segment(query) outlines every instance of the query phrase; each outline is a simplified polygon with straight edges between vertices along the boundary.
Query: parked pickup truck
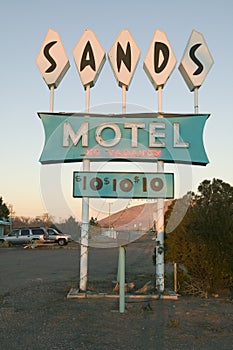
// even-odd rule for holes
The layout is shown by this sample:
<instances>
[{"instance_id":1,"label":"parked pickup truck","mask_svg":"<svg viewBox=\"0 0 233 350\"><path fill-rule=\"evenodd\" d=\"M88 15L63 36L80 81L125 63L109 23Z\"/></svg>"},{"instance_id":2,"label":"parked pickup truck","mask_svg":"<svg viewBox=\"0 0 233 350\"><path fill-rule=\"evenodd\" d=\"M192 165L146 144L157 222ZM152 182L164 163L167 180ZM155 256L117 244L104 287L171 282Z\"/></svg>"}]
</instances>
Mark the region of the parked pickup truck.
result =
<instances>
[{"instance_id":1,"label":"parked pickup truck","mask_svg":"<svg viewBox=\"0 0 233 350\"><path fill-rule=\"evenodd\" d=\"M48 235L45 229L43 228L27 227L25 228L21 228L15 229L8 234L3 236L0 236L0 243L4 243L5 242L9 244L10 245L28 244L38 240L44 243L45 243L48 237Z\"/></svg>"},{"instance_id":2,"label":"parked pickup truck","mask_svg":"<svg viewBox=\"0 0 233 350\"><path fill-rule=\"evenodd\" d=\"M69 241L71 241L71 236L67 234L59 233L56 229L52 228L48 228L47 231L48 236L47 237L47 242L54 243L58 243L58 245L63 246L67 244L68 244Z\"/></svg>"}]
</instances>

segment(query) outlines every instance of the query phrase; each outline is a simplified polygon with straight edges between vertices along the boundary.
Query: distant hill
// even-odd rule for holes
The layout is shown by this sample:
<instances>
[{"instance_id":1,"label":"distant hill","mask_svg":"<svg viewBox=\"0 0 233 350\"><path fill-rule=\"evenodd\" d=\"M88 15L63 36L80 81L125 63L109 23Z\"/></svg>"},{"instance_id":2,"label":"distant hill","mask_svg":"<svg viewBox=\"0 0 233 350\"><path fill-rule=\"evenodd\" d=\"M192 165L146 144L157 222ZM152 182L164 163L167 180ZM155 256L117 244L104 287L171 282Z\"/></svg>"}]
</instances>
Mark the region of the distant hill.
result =
<instances>
[{"instance_id":1,"label":"distant hill","mask_svg":"<svg viewBox=\"0 0 233 350\"><path fill-rule=\"evenodd\" d=\"M153 225L154 220L156 219L157 207L157 203L146 203L143 204L127 208L116 213L111 215L110 217L111 218L107 217L98 221L101 227L109 227L110 222L110 227L115 229L122 230L146 230L150 229ZM165 203L165 212L170 204L171 204L172 200L166 200Z\"/></svg>"}]
</instances>

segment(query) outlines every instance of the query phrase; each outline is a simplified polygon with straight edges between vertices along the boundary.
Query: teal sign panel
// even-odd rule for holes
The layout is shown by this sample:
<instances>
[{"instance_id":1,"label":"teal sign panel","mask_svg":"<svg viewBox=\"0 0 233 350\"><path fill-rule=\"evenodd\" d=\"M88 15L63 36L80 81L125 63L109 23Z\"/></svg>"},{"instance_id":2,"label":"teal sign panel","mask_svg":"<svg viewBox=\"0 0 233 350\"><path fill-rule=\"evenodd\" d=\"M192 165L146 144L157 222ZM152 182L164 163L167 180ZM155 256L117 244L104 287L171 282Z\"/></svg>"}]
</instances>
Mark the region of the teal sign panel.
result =
<instances>
[{"instance_id":1,"label":"teal sign panel","mask_svg":"<svg viewBox=\"0 0 233 350\"><path fill-rule=\"evenodd\" d=\"M170 173L120 173L116 172L112 173L108 172L73 172L73 197L82 197L105 198L174 198L174 174Z\"/></svg>"},{"instance_id":2,"label":"teal sign panel","mask_svg":"<svg viewBox=\"0 0 233 350\"><path fill-rule=\"evenodd\" d=\"M191 164L206 165L208 160L203 143L203 131L208 114L199 115L161 114L164 118L159 118L157 113L146 113L123 115L105 115L73 113L38 113L41 119L45 130L45 144L40 159L41 163L77 162L86 159L93 161L102 161L111 160L122 161L126 160L135 161L153 162L160 160L167 162L186 163Z\"/></svg>"}]
</instances>

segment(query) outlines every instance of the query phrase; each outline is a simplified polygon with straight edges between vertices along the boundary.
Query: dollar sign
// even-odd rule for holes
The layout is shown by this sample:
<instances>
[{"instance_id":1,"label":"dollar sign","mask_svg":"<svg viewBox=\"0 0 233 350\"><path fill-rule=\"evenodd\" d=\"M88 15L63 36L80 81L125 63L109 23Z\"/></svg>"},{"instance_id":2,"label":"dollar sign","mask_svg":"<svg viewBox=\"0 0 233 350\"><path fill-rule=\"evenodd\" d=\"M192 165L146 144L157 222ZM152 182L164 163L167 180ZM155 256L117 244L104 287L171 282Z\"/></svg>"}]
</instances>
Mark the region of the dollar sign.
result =
<instances>
[{"instance_id":1,"label":"dollar sign","mask_svg":"<svg viewBox=\"0 0 233 350\"><path fill-rule=\"evenodd\" d=\"M104 180L104 184L107 185L110 183L109 178L105 177Z\"/></svg>"}]
</instances>

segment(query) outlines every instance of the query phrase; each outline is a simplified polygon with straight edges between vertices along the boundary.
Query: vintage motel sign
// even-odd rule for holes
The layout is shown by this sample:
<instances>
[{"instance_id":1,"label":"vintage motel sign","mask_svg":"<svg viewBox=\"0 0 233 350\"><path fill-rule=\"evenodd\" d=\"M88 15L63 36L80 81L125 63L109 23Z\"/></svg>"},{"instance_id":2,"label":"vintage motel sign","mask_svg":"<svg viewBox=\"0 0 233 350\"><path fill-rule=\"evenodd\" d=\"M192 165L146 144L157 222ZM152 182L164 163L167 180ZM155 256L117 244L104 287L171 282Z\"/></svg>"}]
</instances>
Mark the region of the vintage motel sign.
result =
<instances>
[{"instance_id":1,"label":"vintage motel sign","mask_svg":"<svg viewBox=\"0 0 233 350\"><path fill-rule=\"evenodd\" d=\"M170 173L142 173L106 172L73 172L73 197L111 198L174 198L174 174Z\"/></svg>"},{"instance_id":2,"label":"vintage motel sign","mask_svg":"<svg viewBox=\"0 0 233 350\"><path fill-rule=\"evenodd\" d=\"M73 55L78 72L83 85L85 87L90 84L91 88L95 83L106 60L105 52L93 31L88 29L83 32L80 38L73 50Z\"/></svg>"},{"instance_id":3,"label":"vintage motel sign","mask_svg":"<svg viewBox=\"0 0 233 350\"><path fill-rule=\"evenodd\" d=\"M115 76L118 83L121 88L123 84L127 89L131 81L138 62L140 57L140 50L129 30L125 29L120 32L108 53L108 57Z\"/></svg>"},{"instance_id":4,"label":"vintage motel sign","mask_svg":"<svg viewBox=\"0 0 233 350\"><path fill-rule=\"evenodd\" d=\"M144 62L143 67L148 77L152 83L157 90L159 86L163 87L166 82L174 69L176 64L176 58L168 39L166 35L163 31L157 29L155 32L148 51L145 58Z\"/></svg>"},{"instance_id":5,"label":"vintage motel sign","mask_svg":"<svg viewBox=\"0 0 233 350\"><path fill-rule=\"evenodd\" d=\"M81 161L86 158L95 161L116 160L154 162L160 160L167 162L174 162L203 165L208 164L208 160L204 147L202 137L205 123L209 116L208 114L198 115L163 114L163 118L158 118L158 114L154 113L144 113L124 115L107 115L72 113L38 113L42 120L45 131L45 145L40 160L41 163L52 163Z\"/></svg>"},{"instance_id":6,"label":"vintage motel sign","mask_svg":"<svg viewBox=\"0 0 233 350\"><path fill-rule=\"evenodd\" d=\"M66 73L70 66L68 58L59 35L55 30L49 28L39 52L36 59L36 63L48 87L54 86L54 88L57 88L62 79Z\"/></svg>"},{"instance_id":7,"label":"vintage motel sign","mask_svg":"<svg viewBox=\"0 0 233 350\"><path fill-rule=\"evenodd\" d=\"M193 30L190 37L184 52L179 68L180 72L184 79L191 92L196 88L199 88L203 83L206 77L214 62L210 52L203 36L200 32Z\"/></svg>"}]
</instances>

